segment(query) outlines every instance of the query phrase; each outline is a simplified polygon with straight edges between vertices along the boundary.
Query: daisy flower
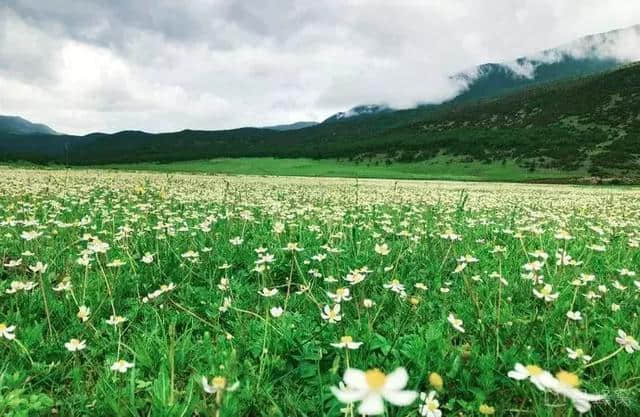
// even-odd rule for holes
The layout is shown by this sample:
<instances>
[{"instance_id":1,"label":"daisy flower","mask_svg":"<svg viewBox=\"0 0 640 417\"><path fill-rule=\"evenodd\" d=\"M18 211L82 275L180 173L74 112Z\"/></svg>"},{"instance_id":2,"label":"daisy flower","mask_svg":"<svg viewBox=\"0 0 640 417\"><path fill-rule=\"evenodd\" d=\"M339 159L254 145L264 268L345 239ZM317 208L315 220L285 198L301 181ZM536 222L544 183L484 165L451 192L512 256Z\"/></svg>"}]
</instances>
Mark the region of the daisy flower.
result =
<instances>
[{"instance_id":1,"label":"daisy flower","mask_svg":"<svg viewBox=\"0 0 640 417\"><path fill-rule=\"evenodd\" d=\"M134 364L121 359L113 363L110 369L115 372L124 373L126 373L128 369L133 368Z\"/></svg>"},{"instance_id":2,"label":"daisy flower","mask_svg":"<svg viewBox=\"0 0 640 417\"><path fill-rule=\"evenodd\" d=\"M455 317L454 313L450 313L448 317L448 320L454 329L464 334L465 330L463 327L463 321Z\"/></svg>"},{"instance_id":3,"label":"daisy flower","mask_svg":"<svg viewBox=\"0 0 640 417\"><path fill-rule=\"evenodd\" d=\"M0 337L4 338L8 340L12 340L16 338L14 332L16 327L17 326L13 325L10 326L5 323L0 323Z\"/></svg>"},{"instance_id":4,"label":"daisy flower","mask_svg":"<svg viewBox=\"0 0 640 417\"><path fill-rule=\"evenodd\" d=\"M65 347L68 351L73 352L82 350L86 348L86 341L73 338L68 342L64 344Z\"/></svg>"},{"instance_id":5,"label":"daisy flower","mask_svg":"<svg viewBox=\"0 0 640 417\"><path fill-rule=\"evenodd\" d=\"M618 332L618 337L614 340L623 347L627 353L632 353L640 350L640 345L636 339L631 336L626 334L623 330L619 329Z\"/></svg>"},{"instance_id":6,"label":"daisy flower","mask_svg":"<svg viewBox=\"0 0 640 417\"><path fill-rule=\"evenodd\" d=\"M358 413L362 415L380 415L384 413L384 400L396 406L406 406L411 404L416 398L418 394L414 391L404 390L408 380L408 374L404 368L398 368L390 374L386 375L381 371L377 369L372 369L365 372L357 369L350 368L345 371L343 378L345 384L344 388L331 387L331 391L336 397L341 402L350 404L356 402L360 402L358 409Z\"/></svg>"},{"instance_id":7,"label":"daisy flower","mask_svg":"<svg viewBox=\"0 0 640 417\"><path fill-rule=\"evenodd\" d=\"M329 323L334 323L340 321L342 317L340 314L340 310L341 310L340 304L336 304L332 307L328 306L330 305L325 305L323 310L321 314L322 319L329 321Z\"/></svg>"},{"instance_id":8,"label":"daisy flower","mask_svg":"<svg viewBox=\"0 0 640 417\"><path fill-rule=\"evenodd\" d=\"M358 349L362 344L362 342L354 342L352 337L350 336L342 336L339 342L335 343L331 343L331 346L338 348L345 348L353 350Z\"/></svg>"},{"instance_id":9,"label":"daisy flower","mask_svg":"<svg viewBox=\"0 0 640 417\"><path fill-rule=\"evenodd\" d=\"M221 376L212 377L210 384L207 377L203 376L201 380L202 385L205 392L209 394L214 394L219 392L226 391L231 392L236 390L239 386L239 381L237 381L231 385L227 387L227 379Z\"/></svg>"},{"instance_id":10,"label":"daisy flower","mask_svg":"<svg viewBox=\"0 0 640 417\"><path fill-rule=\"evenodd\" d=\"M508 372L508 377L517 380L522 380L529 379L540 391L546 391L555 385L555 379L552 374L536 365L529 365L525 366L517 362L513 370Z\"/></svg>"}]
</instances>

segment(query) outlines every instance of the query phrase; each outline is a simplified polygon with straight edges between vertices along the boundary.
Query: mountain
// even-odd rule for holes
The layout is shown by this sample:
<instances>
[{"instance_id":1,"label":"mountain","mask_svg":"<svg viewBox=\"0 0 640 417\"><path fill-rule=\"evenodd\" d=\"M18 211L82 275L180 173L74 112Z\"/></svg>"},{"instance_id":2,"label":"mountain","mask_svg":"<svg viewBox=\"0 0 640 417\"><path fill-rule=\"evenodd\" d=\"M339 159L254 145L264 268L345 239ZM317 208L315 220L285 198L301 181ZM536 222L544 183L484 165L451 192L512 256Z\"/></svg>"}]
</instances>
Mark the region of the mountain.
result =
<instances>
[{"instance_id":1,"label":"mountain","mask_svg":"<svg viewBox=\"0 0 640 417\"><path fill-rule=\"evenodd\" d=\"M584 37L552 49L546 50L508 62L483 64L450 77L464 86L463 91L452 100L457 102L494 97L521 89L544 83L594 74L612 69L626 63L640 60L640 45L636 48L636 52L627 52L626 44L638 44L640 38L640 24L630 27Z\"/></svg>"},{"instance_id":2,"label":"mountain","mask_svg":"<svg viewBox=\"0 0 640 417\"><path fill-rule=\"evenodd\" d=\"M300 121L302 122L297 122L289 124L262 127L265 129L269 129L271 130L282 131L295 130L302 129L316 125L319 122L311 121Z\"/></svg>"},{"instance_id":3,"label":"mountain","mask_svg":"<svg viewBox=\"0 0 640 417\"><path fill-rule=\"evenodd\" d=\"M327 123L339 121L347 119L360 117L363 116L369 116L381 113L384 113L393 111L391 108L385 105L360 105L353 108L345 112L339 112L331 116L323 121L322 123Z\"/></svg>"},{"instance_id":4,"label":"mountain","mask_svg":"<svg viewBox=\"0 0 640 417\"><path fill-rule=\"evenodd\" d=\"M36 134L57 135L58 133L44 124L40 124L32 123L20 117L14 116L4 116L0 115L0 133L24 135Z\"/></svg>"},{"instance_id":5,"label":"mountain","mask_svg":"<svg viewBox=\"0 0 640 417\"><path fill-rule=\"evenodd\" d=\"M582 168L600 176L640 175L640 63L626 65L607 72L574 79L547 83L490 99L453 102L398 111L384 111L359 117L348 117L332 123L323 123L300 130L277 131L269 129L247 128L218 131L185 131L152 135L144 132L122 132L115 134L94 134L83 137L63 135L0 135L0 157L6 160L24 160L78 164L96 164L126 162L188 160L219 157L265 157L347 158L352 160L425 161L437 156L489 163L510 160L528 169L551 168L567 171Z\"/></svg>"},{"instance_id":6,"label":"mountain","mask_svg":"<svg viewBox=\"0 0 640 417\"><path fill-rule=\"evenodd\" d=\"M640 39L640 24L630 27L582 37L564 45L542 51L510 61L499 63L486 63L452 75L451 79L461 86L460 92L448 101L459 103L471 100L488 99L545 83L590 75L600 73L640 59L640 44L635 53L627 53L625 45L638 43ZM332 122L354 117L392 111L387 105L362 105L345 112L336 113L324 121Z\"/></svg>"}]
</instances>

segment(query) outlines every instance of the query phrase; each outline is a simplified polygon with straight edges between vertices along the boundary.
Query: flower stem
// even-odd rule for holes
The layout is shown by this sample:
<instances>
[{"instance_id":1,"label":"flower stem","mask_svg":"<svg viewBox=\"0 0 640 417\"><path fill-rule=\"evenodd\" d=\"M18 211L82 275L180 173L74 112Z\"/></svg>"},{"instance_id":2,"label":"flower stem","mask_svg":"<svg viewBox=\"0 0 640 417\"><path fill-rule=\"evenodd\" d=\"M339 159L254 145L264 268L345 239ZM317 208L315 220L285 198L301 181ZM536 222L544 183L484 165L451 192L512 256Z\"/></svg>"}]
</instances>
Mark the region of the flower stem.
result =
<instances>
[{"instance_id":1,"label":"flower stem","mask_svg":"<svg viewBox=\"0 0 640 417\"><path fill-rule=\"evenodd\" d=\"M619 353L624 349L624 347L620 347L615 351L608 355L598 360L585 365L583 369L585 369L595 365L601 363L610 359Z\"/></svg>"}]
</instances>

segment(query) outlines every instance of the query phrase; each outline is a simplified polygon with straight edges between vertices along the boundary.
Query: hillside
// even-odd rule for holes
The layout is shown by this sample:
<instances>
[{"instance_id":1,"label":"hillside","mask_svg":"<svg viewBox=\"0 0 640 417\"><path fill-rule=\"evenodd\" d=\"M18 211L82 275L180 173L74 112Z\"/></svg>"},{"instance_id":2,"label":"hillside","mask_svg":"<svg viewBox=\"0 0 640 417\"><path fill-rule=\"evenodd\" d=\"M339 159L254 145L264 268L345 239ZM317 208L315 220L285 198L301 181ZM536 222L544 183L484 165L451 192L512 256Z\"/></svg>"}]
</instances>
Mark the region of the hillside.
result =
<instances>
[{"instance_id":1,"label":"hillside","mask_svg":"<svg viewBox=\"0 0 640 417\"><path fill-rule=\"evenodd\" d=\"M452 78L464 84L468 87L452 100L456 102L494 97L544 83L570 79L599 73L616 68L622 64L640 59L640 51L623 57L618 51L619 45L637 41L640 36L640 24L629 27L583 37L563 45L518 58L510 62L484 64L454 75Z\"/></svg>"},{"instance_id":2,"label":"hillside","mask_svg":"<svg viewBox=\"0 0 640 417\"><path fill-rule=\"evenodd\" d=\"M0 115L0 134L14 134L18 135L41 134L47 134L54 135L58 134L54 130L43 124L32 123L20 117L14 116L6 116Z\"/></svg>"},{"instance_id":3,"label":"hillside","mask_svg":"<svg viewBox=\"0 0 640 417\"><path fill-rule=\"evenodd\" d=\"M88 164L152 161L171 161L221 157L239 157L338 158L354 160L375 159L388 163L426 160L439 155L462 157L469 161L491 162L509 160L529 169L546 168L565 170L585 168L598 175L637 174L640 170L640 65L634 64L610 72L569 81L548 84L497 98L465 103L454 103L345 119L297 130L283 131L249 128L221 131L185 131L162 134L149 134L141 132L121 132L113 135L95 134L84 137L33 135L2 135L0 150L5 160L20 159L41 162Z\"/></svg>"}]
</instances>

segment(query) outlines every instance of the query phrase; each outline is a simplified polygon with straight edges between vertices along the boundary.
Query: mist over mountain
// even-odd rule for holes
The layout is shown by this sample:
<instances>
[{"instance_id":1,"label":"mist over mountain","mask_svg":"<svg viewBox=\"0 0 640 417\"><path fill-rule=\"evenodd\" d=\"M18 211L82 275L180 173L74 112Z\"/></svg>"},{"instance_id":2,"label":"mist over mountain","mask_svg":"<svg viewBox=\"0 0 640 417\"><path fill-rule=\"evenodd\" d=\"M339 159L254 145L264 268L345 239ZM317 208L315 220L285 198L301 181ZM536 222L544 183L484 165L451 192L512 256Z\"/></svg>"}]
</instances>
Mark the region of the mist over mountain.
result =
<instances>
[{"instance_id":1,"label":"mist over mountain","mask_svg":"<svg viewBox=\"0 0 640 417\"><path fill-rule=\"evenodd\" d=\"M311 121L301 121L297 122L288 124L269 126L262 127L266 129L281 131L296 130L316 125L319 122Z\"/></svg>"},{"instance_id":2,"label":"mist over mountain","mask_svg":"<svg viewBox=\"0 0 640 417\"><path fill-rule=\"evenodd\" d=\"M453 97L453 101L494 97L507 92L542 83L598 73L614 68L623 64L640 60L640 24L631 27L583 37L567 44L519 58L515 60L501 63L487 63L461 72L451 77L462 85L462 91Z\"/></svg>"},{"instance_id":3,"label":"mist over mountain","mask_svg":"<svg viewBox=\"0 0 640 417\"><path fill-rule=\"evenodd\" d=\"M414 104L415 106L439 104L443 102L460 102L495 97L532 86L554 81L585 76L609 70L624 64L640 60L640 24L630 27L582 37L569 43L521 57L512 61L482 64L460 72L451 76L451 90L443 101L434 101L428 98ZM384 104L358 105L348 111L338 112L324 121L337 121L343 119L368 115L376 113L401 109Z\"/></svg>"}]
</instances>

